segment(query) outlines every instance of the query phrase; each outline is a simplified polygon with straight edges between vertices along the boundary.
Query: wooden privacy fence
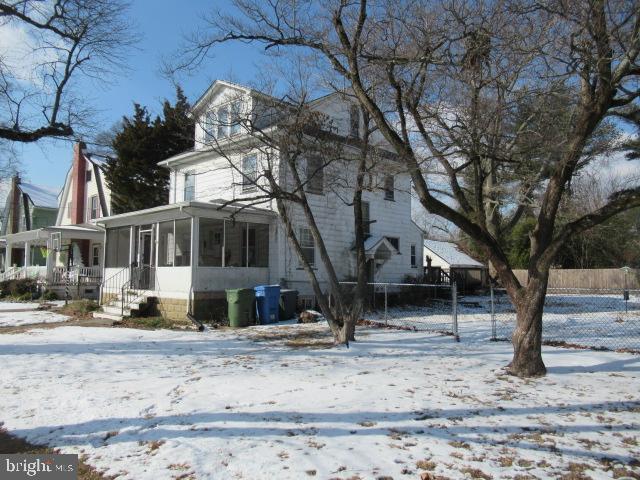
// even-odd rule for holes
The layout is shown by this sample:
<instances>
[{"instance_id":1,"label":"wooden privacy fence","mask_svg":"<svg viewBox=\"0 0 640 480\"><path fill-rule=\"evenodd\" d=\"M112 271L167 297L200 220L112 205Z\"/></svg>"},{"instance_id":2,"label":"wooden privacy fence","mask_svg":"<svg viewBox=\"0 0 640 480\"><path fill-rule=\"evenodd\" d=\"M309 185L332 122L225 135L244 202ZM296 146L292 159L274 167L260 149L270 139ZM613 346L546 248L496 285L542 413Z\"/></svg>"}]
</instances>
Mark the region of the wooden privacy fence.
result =
<instances>
[{"instance_id":1,"label":"wooden privacy fence","mask_svg":"<svg viewBox=\"0 0 640 480\"><path fill-rule=\"evenodd\" d=\"M549 279L549 288L574 288L597 289L621 289L625 288L625 273L622 269L616 268L608 269L551 269ZM640 269L630 269L626 276L626 287L630 289L640 289ZM527 283L527 270L514 270L515 275L523 285Z\"/></svg>"}]
</instances>

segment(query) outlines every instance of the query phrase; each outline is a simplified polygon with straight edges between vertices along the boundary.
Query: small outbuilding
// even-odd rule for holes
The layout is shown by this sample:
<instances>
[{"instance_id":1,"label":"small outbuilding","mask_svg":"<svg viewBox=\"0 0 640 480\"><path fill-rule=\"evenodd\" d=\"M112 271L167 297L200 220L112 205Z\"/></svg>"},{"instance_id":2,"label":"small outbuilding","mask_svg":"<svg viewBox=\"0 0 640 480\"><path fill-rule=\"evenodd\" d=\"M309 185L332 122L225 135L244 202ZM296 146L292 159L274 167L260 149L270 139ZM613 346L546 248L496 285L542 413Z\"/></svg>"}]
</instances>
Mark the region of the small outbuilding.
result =
<instances>
[{"instance_id":1,"label":"small outbuilding","mask_svg":"<svg viewBox=\"0 0 640 480\"><path fill-rule=\"evenodd\" d=\"M425 281L434 284L450 284L455 281L460 292L467 292L486 287L488 283L488 270L486 266L461 250L459 246L452 242L424 239L423 252Z\"/></svg>"}]
</instances>

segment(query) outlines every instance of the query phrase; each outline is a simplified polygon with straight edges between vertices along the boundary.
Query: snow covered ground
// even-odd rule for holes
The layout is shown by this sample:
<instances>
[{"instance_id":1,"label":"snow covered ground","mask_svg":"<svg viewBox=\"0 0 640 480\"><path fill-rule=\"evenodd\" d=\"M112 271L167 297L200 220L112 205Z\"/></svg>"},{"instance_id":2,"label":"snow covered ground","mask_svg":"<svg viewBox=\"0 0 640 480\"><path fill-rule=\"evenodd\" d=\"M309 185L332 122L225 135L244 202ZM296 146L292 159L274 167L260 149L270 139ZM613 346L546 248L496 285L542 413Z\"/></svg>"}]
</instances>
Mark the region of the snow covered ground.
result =
<instances>
[{"instance_id":1,"label":"snow covered ground","mask_svg":"<svg viewBox=\"0 0 640 480\"><path fill-rule=\"evenodd\" d=\"M7 311L7 310L14 311L27 311L37 309L40 304L36 302L14 302L0 301L0 312Z\"/></svg>"},{"instance_id":2,"label":"snow covered ground","mask_svg":"<svg viewBox=\"0 0 640 480\"><path fill-rule=\"evenodd\" d=\"M68 316L46 311L40 311L36 310L40 304L38 303L20 303L0 302L0 327L10 327L33 324L61 322L70 320Z\"/></svg>"},{"instance_id":3,"label":"snow covered ground","mask_svg":"<svg viewBox=\"0 0 640 480\"><path fill-rule=\"evenodd\" d=\"M542 379L522 380L504 375L502 368L510 359L510 344L465 338L458 344L450 337L421 332L360 328L352 348L327 348L326 324L253 327L241 331L215 330L202 333L98 328L64 327L0 336L0 418L11 432L34 442L45 442L62 450L87 454L89 463L110 474L129 479L197 478L202 479L340 479L418 478L424 471L450 478L556 478L573 471L571 478L613 478L640 472L640 355L546 347L543 354L550 373Z\"/></svg>"}]
</instances>

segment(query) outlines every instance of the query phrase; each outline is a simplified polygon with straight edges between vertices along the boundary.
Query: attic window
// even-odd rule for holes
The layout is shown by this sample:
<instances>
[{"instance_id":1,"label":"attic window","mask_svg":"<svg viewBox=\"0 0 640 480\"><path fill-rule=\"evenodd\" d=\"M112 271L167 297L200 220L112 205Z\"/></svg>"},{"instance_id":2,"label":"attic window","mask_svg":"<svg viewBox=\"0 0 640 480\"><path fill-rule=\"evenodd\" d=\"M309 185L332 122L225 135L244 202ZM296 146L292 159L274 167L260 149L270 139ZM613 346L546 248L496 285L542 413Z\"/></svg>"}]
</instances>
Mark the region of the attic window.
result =
<instances>
[{"instance_id":1,"label":"attic window","mask_svg":"<svg viewBox=\"0 0 640 480\"><path fill-rule=\"evenodd\" d=\"M205 142L211 140L215 138L216 128L216 116L214 111L207 111L205 115L204 126L205 138Z\"/></svg>"},{"instance_id":2,"label":"attic window","mask_svg":"<svg viewBox=\"0 0 640 480\"><path fill-rule=\"evenodd\" d=\"M229 114L228 107L226 105L219 108L217 112L217 136L219 139L224 138L229 136Z\"/></svg>"},{"instance_id":3,"label":"attic window","mask_svg":"<svg viewBox=\"0 0 640 480\"><path fill-rule=\"evenodd\" d=\"M86 173L86 182L90 182L92 179L92 172L91 170L87 170Z\"/></svg>"},{"instance_id":4,"label":"attic window","mask_svg":"<svg viewBox=\"0 0 640 480\"><path fill-rule=\"evenodd\" d=\"M241 117L242 101L236 101L231 103L230 110L230 135L234 135L240 133L241 121Z\"/></svg>"}]
</instances>

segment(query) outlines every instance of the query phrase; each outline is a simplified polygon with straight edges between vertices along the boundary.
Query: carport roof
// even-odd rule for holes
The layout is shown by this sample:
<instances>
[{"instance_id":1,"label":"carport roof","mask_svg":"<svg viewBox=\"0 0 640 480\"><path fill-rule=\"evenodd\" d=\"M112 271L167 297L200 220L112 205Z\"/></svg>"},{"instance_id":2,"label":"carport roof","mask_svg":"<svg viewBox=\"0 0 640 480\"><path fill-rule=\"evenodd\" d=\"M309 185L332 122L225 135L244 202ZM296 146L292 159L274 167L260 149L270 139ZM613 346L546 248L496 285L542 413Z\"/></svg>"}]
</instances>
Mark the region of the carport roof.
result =
<instances>
[{"instance_id":1,"label":"carport roof","mask_svg":"<svg viewBox=\"0 0 640 480\"><path fill-rule=\"evenodd\" d=\"M424 247L444 261L451 267L456 268L485 268L485 266L462 251L455 243L451 242L432 240L424 240Z\"/></svg>"}]
</instances>

